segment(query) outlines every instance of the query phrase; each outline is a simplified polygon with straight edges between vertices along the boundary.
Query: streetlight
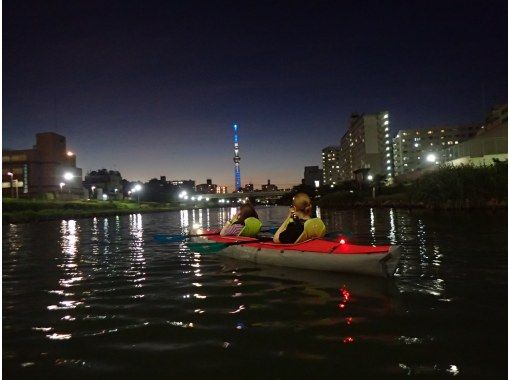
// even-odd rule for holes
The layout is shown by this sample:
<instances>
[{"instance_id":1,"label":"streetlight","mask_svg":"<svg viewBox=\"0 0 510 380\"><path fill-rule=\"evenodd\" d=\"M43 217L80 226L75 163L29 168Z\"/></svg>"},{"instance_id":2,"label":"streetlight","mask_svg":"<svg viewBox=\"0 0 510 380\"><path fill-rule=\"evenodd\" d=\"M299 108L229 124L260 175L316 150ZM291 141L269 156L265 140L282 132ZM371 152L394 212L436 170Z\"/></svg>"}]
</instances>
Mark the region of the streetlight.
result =
<instances>
[{"instance_id":1,"label":"streetlight","mask_svg":"<svg viewBox=\"0 0 510 380\"><path fill-rule=\"evenodd\" d=\"M139 194L142 189L142 186L140 184L136 184L134 188L132 190L133 193L137 193L137 200L138 204L140 203Z\"/></svg>"},{"instance_id":2,"label":"streetlight","mask_svg":"<svg viewBox=\"0 0 510 380\"><path fill-rule=\"evenodd\" d=\"M62 194L62 190L65 185L65 184L66 183L62 182L58 185L60 185L60 190Z\"/></svg>"},{"instance_id":3,"label":"streetlight","mask_svg":"<svg viewBox=\"0 0 510 380\"><path fill-rule=\"evenodd\" d=\"M429 162L435 162L436 160L436 155L431 153L432 154L428 154L426 157L426 160Z\"/></svg>"},{"instance_id":4,"label":"streetlight","mask_svg":"<svg viewBox=\"0 0 510 380\"><path fill-rule=\"evenodd\" d=\"M74 176L71 172L68 172L64 173L63 177L66 181L70 182L74 177ZM69 185L69 193L71 193L71 185Z\"/></svg>"},{"instance_id":5,"label":"streetlight","mask_svg":"<svg viewBox=\"0 0 510 380\"><path fill-rule=\"evenodd\" d=\"M372 181L373 180L373 176L372 175L368 175L367 177L368 181Z\"/></svg>"},{"instance_id":6,"label":"streetlight","mask_svg":"<svg viewBox=\"0 0 510 380\"><path fill-rule=\"evenodd\" d=\"M10 178L10 182L11 194L11 198L13 198L13 173L11 172L7 172L7 174Z\"/></svg>"}]
</instances>

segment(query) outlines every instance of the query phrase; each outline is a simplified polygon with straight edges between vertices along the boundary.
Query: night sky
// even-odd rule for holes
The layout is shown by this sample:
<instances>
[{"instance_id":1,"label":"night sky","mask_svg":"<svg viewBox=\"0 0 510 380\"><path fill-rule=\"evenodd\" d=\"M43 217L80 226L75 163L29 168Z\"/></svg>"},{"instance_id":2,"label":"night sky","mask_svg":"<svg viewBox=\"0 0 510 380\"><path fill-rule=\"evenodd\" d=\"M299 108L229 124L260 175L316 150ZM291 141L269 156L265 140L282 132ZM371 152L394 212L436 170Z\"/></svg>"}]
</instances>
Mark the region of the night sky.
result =
<instances>
[{"instance_id":1,"label":"night sky","mask_svg":"<svg viewBox=\"0 0 510 380\"><path fill-rule=\"evenodd\" d=\"M146 180L166 174L167 179L195 179L199 184L211 177L215 183L233 186L233 163L232 122L240 124L241 181L260 184L271 178L272 183L288 186L299 183L306 165L321 165L321 148L339 143L351 112L389 111L392 134L400 129L482 121L493 103L507 103L507 2L503 1L243 1L46 1L3 0L3 148L31 148L37 132L53 131L66 136L69 149L77 153L77 163L84 171L103 168L118 170L128 180Z\"/></svg>"}]
</instances>

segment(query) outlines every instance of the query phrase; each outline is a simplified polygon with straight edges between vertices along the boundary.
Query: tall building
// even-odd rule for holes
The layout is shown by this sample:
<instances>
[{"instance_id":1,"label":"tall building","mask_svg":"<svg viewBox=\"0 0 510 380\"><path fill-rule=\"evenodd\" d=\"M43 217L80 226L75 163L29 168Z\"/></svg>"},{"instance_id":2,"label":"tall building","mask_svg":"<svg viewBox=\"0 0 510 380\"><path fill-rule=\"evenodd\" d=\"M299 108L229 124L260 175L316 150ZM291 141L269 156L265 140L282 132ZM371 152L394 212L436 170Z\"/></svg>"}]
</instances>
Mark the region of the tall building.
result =
<instances>
[{"instance_id":1,"label":"tall building","mask_svg":"<svg viewBox=\"0 0 510 380\"><path fill-rule=\"evenodd\" d=\"M490 110L484 123L475 136L465 141L458 144L450 145L445 151L443 155L443 163L456 166L459 165L492 165L495 159L502 161L508 160L508 109L507 104L495 106Z\"/></svg>"},{"instance_id":2,"label":"tall building","mask_svg":"<svg viewBox=\"0 0 510 380\"><path fill-rule=\"evenodd\" d=\"M194 192L195 190L195 181L190 179L188 180L171 180L169 181L170 185L174 187L178 190L181 190L189 192Z\"/></svg>"},{"instance_id":3,"label":"tall building","mask_svg":"<svg viewBox=\"0 0 510 380\"><path fill-rule=\"evenodd\" d=\"M3 164L2 168L3 196L14 196L13 188L17 189L18 195L28 197L36 196L57 197L63 194L83 197L84 193L82 183L82 169L76 167L76 158L75 154L67 150L65 137L52 132L36 133L36 143L32 149L16 150L3 150Z\"/></svg>"},{"instance_id":4,"label":"tall building","mask_svg":"<svg viewBox=\"0 0 510 380\"><path fill-rule=\"evenodd\" d=\"M328 146L322 150L322 175L323 179L322 184L332 186L339 184L341 182L340 173L339 158L339 154L340 146Z\"/></svg>"},{"instance_id":5,"label":"tall building","mask_svg":"<svg viewBox=\"0 0 510 380\"><path fill-rule=\"evenodd\" d=\"M490 130L494 128L499 128L508 124L508 104L502 104L500 105L496 105L492 107L487 116L484 125L480 128L479 134L483 133Z\"/></svg>"},{"instance_id":6,"label":"tall building","mask_svg":"<svg viewBox=\"0 0 510 380\"><path fill-rule=\"evenodd\" d=\"M107 195L108 199L123 199L123 181L120 172L111 170L102 169L95 171L91 171L85 175L85 179L83 182L83 186L88 190L90 195L94 198L100 195Z\"/></svg>"},{"instance_id":7,"label":"tall building","mask_svg":"<svg viewBox=\"0 0 510 380\"><path fill-rule=\"evenodd\" d=\"M385 175L387 179L393 177L393 165L392 148L390 142L390 125L389 114L386 110L375 114L361 114L353 113L350 118L348 128L341 140L339 155L340 180L343 181L355 179L355 172L362 170L373 176L378 175Z\"/></svg>"},{"instance_id":8,"label":"tall building","mask_svg":"<svg viewBox=\"0 0 510 380\"><path fill-rule=\"evenodd\" d=\"M270 183L270 181L268 178L267 184L262 185L262 191L278 191L278 187L275 185Z\"/></svg>"},{"instance_id":9,"label":"tall building","mask_svg":"<svg viewBox=\"0 0 510 380\"><path fill-rule=\"evenodd\" d=\"M408 173L427 166L446 161L448 157L445 149L474 137L480 129L481 125L466 125L462 126L441 126L424 129L411 129L399 130L393 141L394 164L396 176Z\"/></svg>"},{"instance_id":10,"label":"tall building","mask_svg":"<svg viewBox=\"0 0 510 380\"><path fill-rule=\"evenodd\" d=\"M217 193L217 187L219 187L215 184L213 184L211 179L207 179L205 184L202 184L196 185L196 192L202 194L213 194Z\"/></svg>"},{"instance_id":11,"label":"tall building","mask_svg":"<svg viewBox=\"0 0 510 380\"><path fill-rule=\"evenodd\" d=\"M303 181L304 185L312 187L320 187L322 180L322 170L317 166L306 166L304 169L304 179Z\"/></svg>"},{"instance_id":12,"label":"tall building","mask_svg":"<svg viewBox=\"0 0 510 380\"><path fill-rule=\"evenodd\" d=\"M238 133L238 125L234 123L233 127L234 135L234 157L233 159L235 164L234 169L234 176L235 182L234 187L234 191L239 191L241 188L241 183L240 164L239 166L240 160L239 152Z\"/></svg>"}]
</instances>

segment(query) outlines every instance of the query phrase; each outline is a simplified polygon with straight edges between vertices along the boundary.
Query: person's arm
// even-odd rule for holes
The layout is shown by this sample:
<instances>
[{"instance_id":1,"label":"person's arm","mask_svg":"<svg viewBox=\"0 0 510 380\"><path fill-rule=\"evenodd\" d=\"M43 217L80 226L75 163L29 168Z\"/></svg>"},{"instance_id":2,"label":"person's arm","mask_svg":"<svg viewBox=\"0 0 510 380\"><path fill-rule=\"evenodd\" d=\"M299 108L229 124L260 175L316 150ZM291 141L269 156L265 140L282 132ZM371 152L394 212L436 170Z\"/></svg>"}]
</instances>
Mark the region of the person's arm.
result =
<instances>
[{"instance_id":1,"label":"person's arm","mask_svg":"<svg viewBox=\"0 0 510 380\"><path fill-rule=\"evenodd\" d=\"M237 236L241 232L244 227L244 225L240 224L232 224L234 225L226 226L224 227L220 233L221 236Z\"/></svg>"},{"instance_id":2,"label":"person's arm","mask_svg":"<svg viewBox=\"0 0 510 380\"><path fill-rule=\"evenodd\" d=\"M229 220L221 230L220 232L220 236L232 235L231 233L227 233L229 232L229 228L234 225L235 221L239 218L239 214L237 214L230 220Z\"/></svg>"}]
</instances>

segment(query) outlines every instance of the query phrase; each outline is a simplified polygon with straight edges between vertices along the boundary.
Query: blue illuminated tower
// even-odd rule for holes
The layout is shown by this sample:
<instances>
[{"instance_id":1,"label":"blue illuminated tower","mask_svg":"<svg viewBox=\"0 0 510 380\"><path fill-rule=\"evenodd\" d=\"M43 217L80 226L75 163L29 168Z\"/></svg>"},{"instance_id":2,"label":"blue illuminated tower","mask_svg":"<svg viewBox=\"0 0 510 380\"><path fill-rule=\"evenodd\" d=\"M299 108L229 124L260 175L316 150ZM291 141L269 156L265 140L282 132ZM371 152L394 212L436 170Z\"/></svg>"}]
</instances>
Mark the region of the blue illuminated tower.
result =
<instances>
[{"instance_id":1,"label":"blue illuminated tower","mask_svg":"<svg viewBox=\"0 0 510 380\"><path fill-rule=\"evenodd\" d=\"M234 135L234 155L233 159L235 164L234 172L235 178L235 187L234 191L238 191L241 187L241 178L239 162L240 162L239 150L238 135L238 125L234 123L233 127Z\"/></svg>"}]
</instances>

